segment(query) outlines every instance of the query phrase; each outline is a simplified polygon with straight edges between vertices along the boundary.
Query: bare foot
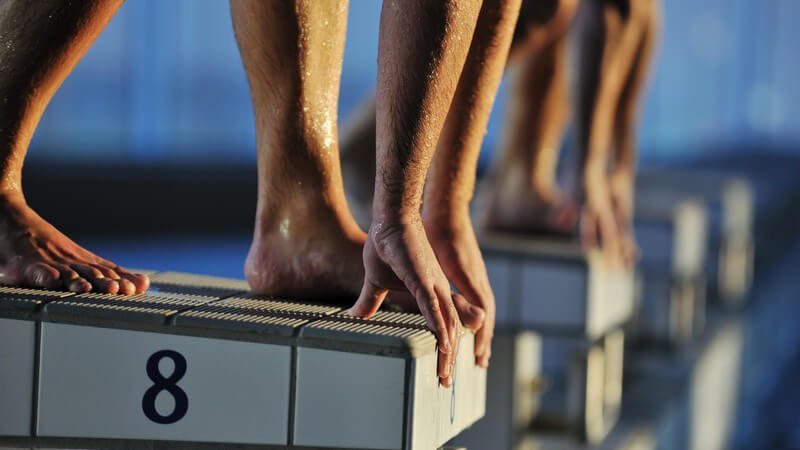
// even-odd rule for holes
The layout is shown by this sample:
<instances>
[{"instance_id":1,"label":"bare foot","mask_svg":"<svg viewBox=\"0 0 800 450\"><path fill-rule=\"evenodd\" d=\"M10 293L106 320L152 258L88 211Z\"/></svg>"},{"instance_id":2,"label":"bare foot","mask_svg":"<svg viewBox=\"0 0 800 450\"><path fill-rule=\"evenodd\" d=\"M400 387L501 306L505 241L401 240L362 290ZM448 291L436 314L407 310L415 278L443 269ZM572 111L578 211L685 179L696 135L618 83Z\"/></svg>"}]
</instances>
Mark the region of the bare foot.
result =
<instances>
[{"instance_id":1,"label":"bare foot","mask_svg":"<svg viewBox=\"0 0 800 450\"><path fill-rule=\"evenodd\" d=\"M576 228L578 216L578 205L576 201L561 193L556 186L548 183L535 183L520 165L516 165L497 175L484 187L485 191L481 195L481 210L478 214L485 229L530 234L576 235Z\"/></svg>"},{"instance_id":2,"label":"bare foot","mask_svg":"<svg viewBox=\"0 0 800 450\"><path fill-rule=\"evenodd\" d=\"M283 296L335 303L350 304L357 298L363 283L364 269L361 257L366 234L351 220L338 220L330 210L323 207L317 209L298 201L288 203L301 206L302 212L291 206L287 210L276 212L256 221L254 238L245 263L245 275L253 291L266 295Z\"/></svg>"},{"instance_id":3,"label":"bare foot","mask_svg":"<svg viewBox=\"0 0 800 450\"><path fill-rule=\"evenodd\" d=\"M147 276L132 273L82 248L43 219L29 207L21 193L12 192L0 195L0 283L8 285L64 290L80 293L92 291L101 293L131 295L144 292L149 287L149 280Z\"/></svg>"},{"instance_id":4,"label":"bare foot","mask_svg":"<svg viewBox=\"0 0 800 450\"><path fill-rule=\"evenodd\" d=\"M495 322L495 301L479 246L472 226L467 207L464 211L452 218L446 218L426 211L425 220L425 227L428 238L442 269L457 290L470 303L483 309L485 317L475 336L475 362L482 367L488 367L491 350L491 343ZM465 325L470 325L462 318Z\"/></svg>"}]
</instances>

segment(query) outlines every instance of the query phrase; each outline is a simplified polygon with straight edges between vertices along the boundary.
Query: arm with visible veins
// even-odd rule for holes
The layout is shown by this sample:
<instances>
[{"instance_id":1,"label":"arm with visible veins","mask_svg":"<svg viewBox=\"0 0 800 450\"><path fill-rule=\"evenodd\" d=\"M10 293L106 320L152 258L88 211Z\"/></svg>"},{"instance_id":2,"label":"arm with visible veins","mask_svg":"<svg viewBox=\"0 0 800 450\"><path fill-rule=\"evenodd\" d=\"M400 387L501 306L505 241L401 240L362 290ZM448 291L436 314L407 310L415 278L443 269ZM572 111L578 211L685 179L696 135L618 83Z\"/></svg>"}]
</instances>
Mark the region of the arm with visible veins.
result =
<instances>
[{"instance_id":1,"label":"arm with visible veins","mask_svg":"<svg viewBox=\"0 0 800 450\"><path fill-rule=\"evenodd\" d=\"M365 282L361 294L352 311L355 315L368 316L376 311L390 290L408 290L439 340L439 375L444 385L448 385L461 332L461 325L457 308L466 310L483 322L483 311L470 305L457 294L451 294L449 284L426 237L420 213L425 177L457 85L469 48L481 5L480 1L385 0L381 14L376 102L377 163L372 225L364 248Z\"/></svg>"}]
</instances>

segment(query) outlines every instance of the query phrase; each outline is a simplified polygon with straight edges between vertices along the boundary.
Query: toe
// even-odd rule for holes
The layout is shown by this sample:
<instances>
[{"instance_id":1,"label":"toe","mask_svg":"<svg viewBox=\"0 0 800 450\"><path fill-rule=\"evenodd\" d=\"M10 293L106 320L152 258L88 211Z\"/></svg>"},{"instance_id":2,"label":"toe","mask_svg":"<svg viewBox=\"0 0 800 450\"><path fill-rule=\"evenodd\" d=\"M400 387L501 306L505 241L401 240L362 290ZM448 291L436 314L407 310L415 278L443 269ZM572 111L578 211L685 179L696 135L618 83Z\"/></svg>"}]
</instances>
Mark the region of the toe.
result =
<instances>
[{"instance_id":1,"label":"toe","mask_svg":"<svg viewBox=\"0 0 800 450\"><path fill-rule=\"evenodd\" d=\"M93 287L93 291L100 293L113 294L118 294L120 287L118 281L107 278L95 278L90 281Z\"/></svg>"},{"instance_id":2,"label":"toe","mask_svg":"<svg viewBox=\"0 0 800 450\"><path fill-rule=\"evenodd\" d=\"M104 275L96 268L89 265L77 263L78 264L72 264L69 266L79 274L79 275L88 280L93 280L101 278L104 278Z\"/></svg>"},{"instance_id":3,"label":"toe","mask_svg":"<svg viewBox=\"0 0 800 450\"><path fill-rule=\"evenodd\" d=\"M49 289L56 289L61 287L60 273L57 269L50 265L42 262L38 262L28 266L24 271L24 278L29 285L35 287Z\"/></svg>"},{"instance_id":4,"label":"toe","mask_svg":"<svg viewBox=\"0 0 800 450\"><path fill-rule=\"evenodd\" d=\"M90 283L94 292L110 294L116 294L119 290L119 283L115 280L107 277L96 267L84 264L73 264L69 266Z\"/></svg>"},{"instance_id":5,"label":"toe","mask_svg":"<svg viewBox=\"0 0 800 450\"><path fill-rule=\"evenodd\" d=\"M136 287L133 282L125 278L121 278L116 280L119 286L118 294L125 295L132 295L136 293Z\"/></svg>"},{"instance_id":6,"label":"toe","mask_svg":"<svg viewBox=\"0 0 800 450\"><path fill-rule=\"evenodd\" d=\"M68 282L67 287L68 290L79 294L84 293L90 292L92 289L92 284L88 282L88 281L84 279L79 277L72 280Z\"/></svg>"},{"instance_id":7,"label":"toe","mask_svg":"<svg viewBox=\"0 0 800 450\"><path fill-rule=\"evenodd\" d=\"M136 294L142 293L146 291L149 287L150 283L149 277L146 275L133 273L118 266L113 269L120 275L120 277L129 281L134 285Z\"/></svg>"},{"instance_id":8,"label":"toe","mask_svg":"<svg viewBox=\"0 0 800 450\"><path fill-rule=\"evenodd\" d=\"M120 278L119 274L115 270L110 267L99 264L91 264L96 269L102 274L104 278L107 278L113 280L119 280Z\"/></svg>"},{"instance_id":9,"label":"toe","mask_svg":"<svg viewBox=\"0 0 800 450\"><path fill-rule=\"evenodd\" d=\"M67 264L59 264L53 266L60 272L60 277L65 288L71 292L80 293L85 293L91 291L91 284L83 278Z\"/></svg>"}]
</instances>

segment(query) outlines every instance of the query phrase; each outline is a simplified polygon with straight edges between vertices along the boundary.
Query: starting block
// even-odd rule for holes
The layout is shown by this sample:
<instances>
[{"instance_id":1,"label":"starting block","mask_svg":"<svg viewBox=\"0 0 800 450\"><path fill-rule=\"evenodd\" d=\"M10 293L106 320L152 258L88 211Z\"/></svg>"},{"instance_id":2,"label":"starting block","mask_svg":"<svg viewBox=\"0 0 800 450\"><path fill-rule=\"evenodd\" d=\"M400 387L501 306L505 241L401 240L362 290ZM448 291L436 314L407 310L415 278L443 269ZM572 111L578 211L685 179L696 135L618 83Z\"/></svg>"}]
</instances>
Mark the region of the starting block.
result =
<instances>
[{"instance_id":1,"label":"starting block","mask_svg":"<svg viewBox=\"0 0 800 450\"><path fill-rule=\"evenodd\" d=\"M456 438L454 442L473 448L520 448L525 437L532 432L539 436L571 435L578 441L595 444L603 439L616 422L621 407L624 337L623 330L615 330L594 343L577 337L544 335L533 332L499 332L493 340L492 362L488 368L487 416Z\"/></svg>"},{"instance_id":2,"label":"starting block","mask_svg":"<svg viewBox=\"0 0 800 450\"><path fill-rule=\"evenodd\" d=\"M457 443L476 448L515 448L520 438L534 428L540 432L567 433L587 442L598 442L614 423L620 405L624 343L622 328L632 313L634 293L633 274L621 267L609 267L599 254L585 255L578 243L515 238L506 235L484 234L482 241L485 262L496 300L498 330L493 341L492 362L489 367L487 416L456 439Z\"/></svg>"},{"instance_id":3,"label":"starting block","mask_svg":"<svg viewBox=\"0 0 800 450\"><path fill-rule=\"evenodd\" d=\"M381 311L369 320L348 316L337 306L261 297L249 293L243 281L176 273L158 273L151 276L151 290L138 296L84 294L0 287L0 335L7 344L0 352L0 437L20 436L35 440L57 439L91 447L93 442L209 442L226 444L378 449L437 448L480 418L485 410L486 371L474 365L473 334L463 335L451 388L440 387L436 374L436 341L421 315Z\"/></svg>"},{"instance_id":4,"label":"starting block","mask_svg":"<svg viewBox=\"0 0 800 450\"><path fill-rule=\"evenodd\" d=\"M634 274L621 267L610 267L598 252L584 253L578 242L523 238L497 234L484 234L481 241L484 258L497 305L497 322L500 326L539 331L543 333L568 334L585 336L591 339L598 338L626 322L632 314L634 303Z\"/></svg>"},{"instance_id":5,"label":"starting block","mask_svg":"<svg viewBox=\"0 0 800 450\"><path fill-rule=\"evenodd\" d=\"M743 177L721 173L696 170L664 169L648 169L640 172L637 178L637 192L645 193L653 191L669 191L701 199L708 209L709 224L708 255L705 270L712 292L726 304L732 306L740 305L748 292L753 278L754 250L753 228L754 216L754 195L750 183Z\"/></svg>"},{"instance_id":6,"label":"starting block","mask_svg":"<svg viewBox=\"0 0 800 450\"><path fill-rule=\"evenodd\" d=\"M697 199L668 191L652 191L637 193L635 231L641 255L639 266L642 285L637 300L634 330L636 339L670 345L682 345L701 331L704 319L706 282L704 271L707 252L708 223L705 205Z\"/></svg>"}]
</instances>

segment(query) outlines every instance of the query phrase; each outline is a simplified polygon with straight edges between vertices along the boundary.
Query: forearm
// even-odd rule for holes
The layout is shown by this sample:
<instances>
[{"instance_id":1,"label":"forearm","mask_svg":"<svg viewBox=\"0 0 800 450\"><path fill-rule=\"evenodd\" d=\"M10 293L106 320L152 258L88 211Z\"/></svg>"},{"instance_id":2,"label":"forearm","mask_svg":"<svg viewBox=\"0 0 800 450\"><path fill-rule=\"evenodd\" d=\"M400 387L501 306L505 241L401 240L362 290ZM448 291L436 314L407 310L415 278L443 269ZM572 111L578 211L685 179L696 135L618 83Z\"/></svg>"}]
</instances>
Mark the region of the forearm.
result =
<instances>
[{"instance_id":1,"label":"forearm","mask_svg":"<svg viewBox=\"0 0 800 450\"><path fill-rule=\"evenodd\" d=\"M432 164L426 196L426 205L436 205L426 212L427 216L443 213L461 213L466 212L474 191L477 164L491 110L505 67L520 6L522 0L486 0L483 5L465 64L438 143L438 148Z\"/></svg>"},{"instance_id":2,"label":"forearm","mask_svg":"<svg viewBox=\"0 0 800 450\"><path fill-rule=\"evenodd\" d=\"M457 85L467 55L480 8L480 1L466 1L388 0L383 4L378 60L379 68L377 88L377 157L375 199L373 205L373 215L379 219L402 219L419 213L425 177Z\"/></svg>"}]
</instances>

